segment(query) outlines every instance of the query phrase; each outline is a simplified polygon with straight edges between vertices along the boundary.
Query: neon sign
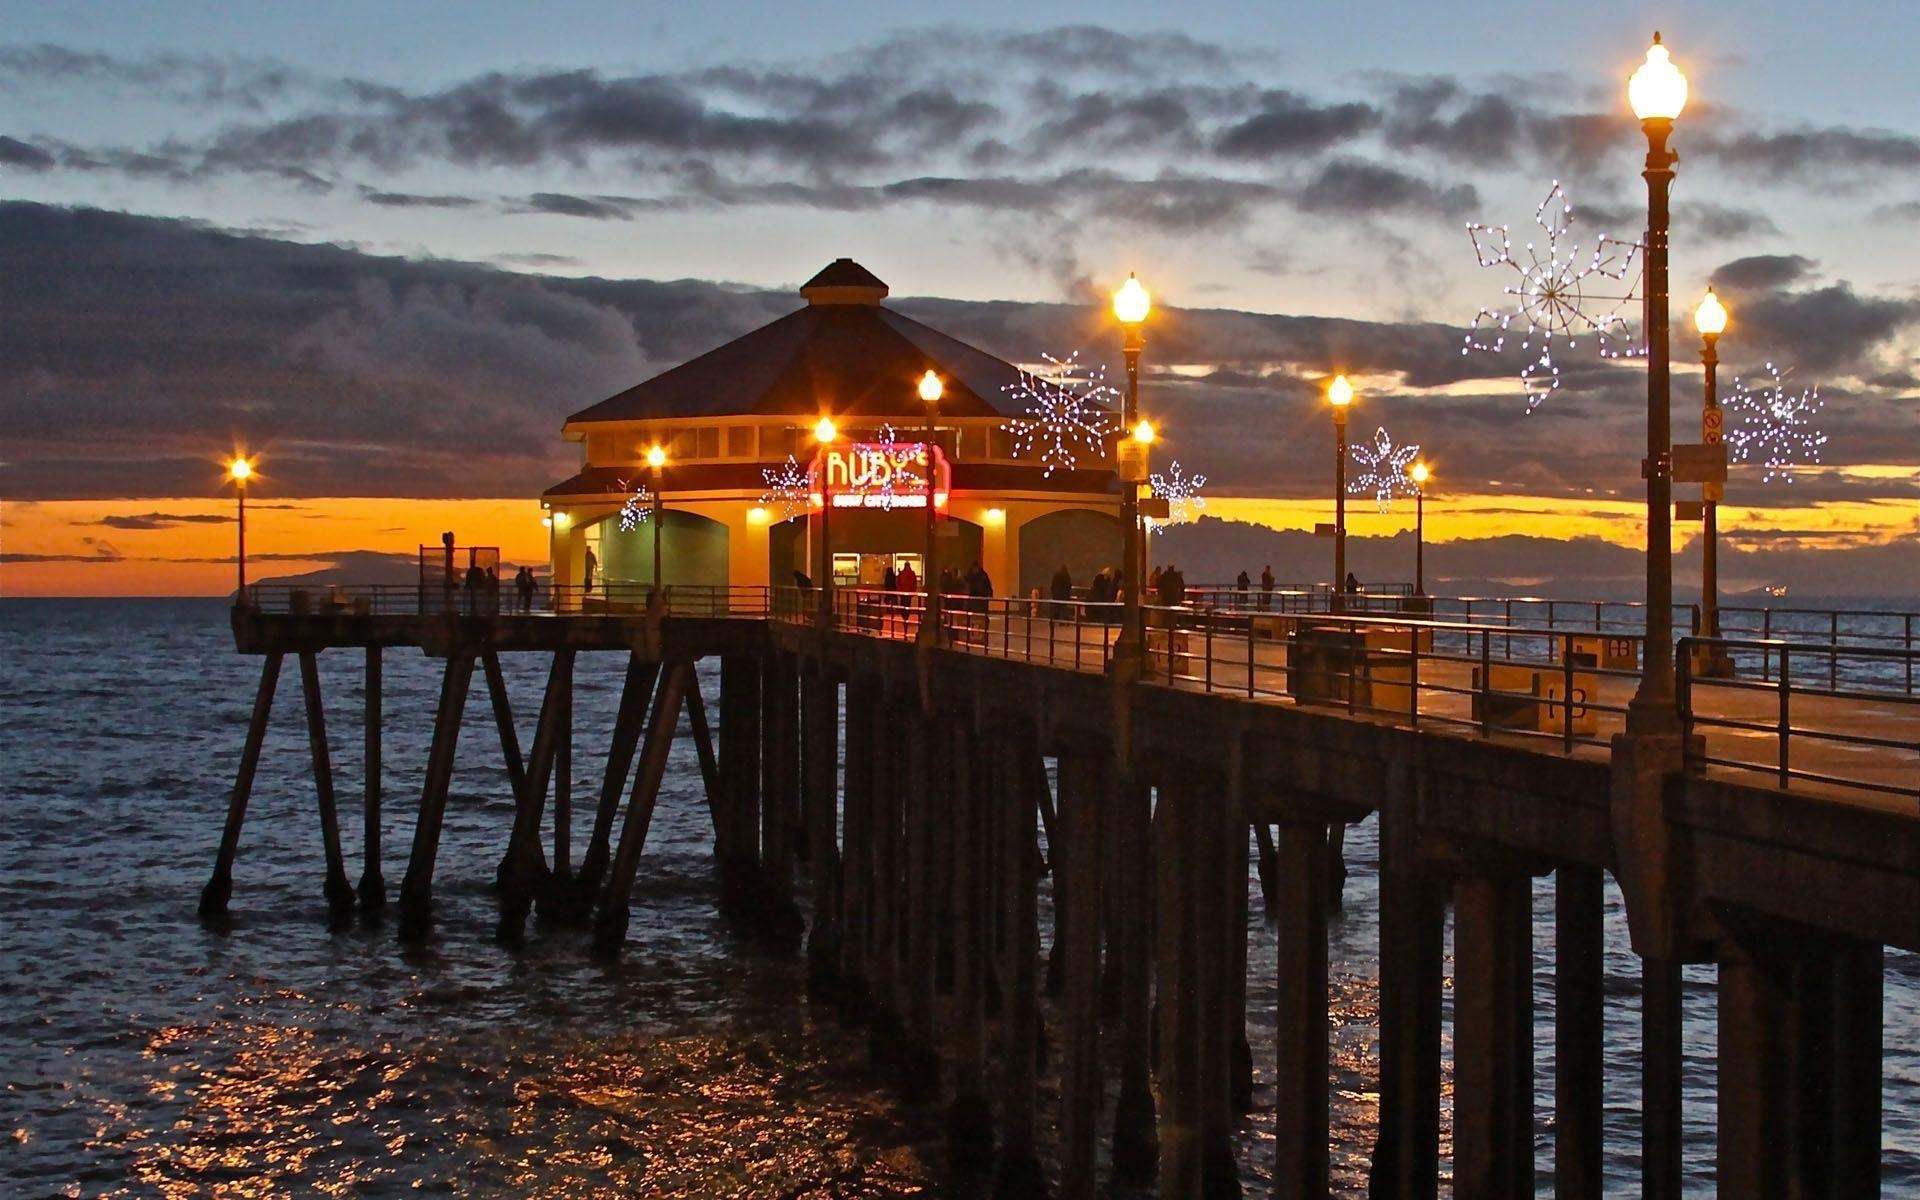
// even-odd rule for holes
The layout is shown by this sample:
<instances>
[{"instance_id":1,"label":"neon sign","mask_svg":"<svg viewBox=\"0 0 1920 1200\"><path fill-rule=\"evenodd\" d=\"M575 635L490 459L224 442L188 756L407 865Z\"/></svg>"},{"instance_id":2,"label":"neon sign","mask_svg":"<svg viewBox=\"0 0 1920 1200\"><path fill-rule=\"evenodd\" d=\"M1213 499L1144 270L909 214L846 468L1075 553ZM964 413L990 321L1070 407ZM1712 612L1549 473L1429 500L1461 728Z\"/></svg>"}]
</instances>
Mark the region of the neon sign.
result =
<instances>
[{"instance_id":1,"label":"neon sign","mask_svg":"<svg viewBox=\"0 0 1920 1200\"><path fill-rule=\"evenodd\" d=\"M950 467L938 446L921 443L880 443L860 442L824 450L809 466L810 505L815 508L823 507L822 472L824 464L826 493L831 495L833 508L926 508L931 475L933 500L938 510L946 509L950 487Z\"/></svg>"}]
</instances>

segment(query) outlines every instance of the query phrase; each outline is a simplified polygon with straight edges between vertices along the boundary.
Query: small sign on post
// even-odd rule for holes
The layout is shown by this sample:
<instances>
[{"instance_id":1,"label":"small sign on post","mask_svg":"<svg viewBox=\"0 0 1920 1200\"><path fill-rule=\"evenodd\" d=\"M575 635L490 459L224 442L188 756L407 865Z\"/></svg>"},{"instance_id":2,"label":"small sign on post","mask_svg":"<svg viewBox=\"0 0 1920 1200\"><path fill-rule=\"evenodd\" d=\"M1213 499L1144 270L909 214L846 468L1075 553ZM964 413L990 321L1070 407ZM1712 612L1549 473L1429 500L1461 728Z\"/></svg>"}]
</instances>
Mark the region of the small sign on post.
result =
<instances>
[{"instance_id":1,"label":"small sign on post","mask_svg":"<svg viewBox=\"0 0 1920 1200\"><path fill-rule=\"evenodd\" d=\"M1140 517L1162 521L1170 521L1170 500L1165 497L1142 497L1137 500L1137 512Z\"/></svg>"},{"instance_id":2,"label":"small sign on post","mask_svg":"<svg viewBox=\"0 0 1920 1200\"><path fill-rule=\"evenodd\" d=\"M1336 527L1334 523L1326 522L1320 522L1315 525L1314 536L1320 538L1332 538L1336 536Z\"/></svg>"},{"instance_id":3,"label":"small sign on post","mask_svg":"<svg viewBox=\"0 0 1920 1200\"><path fill-rule=\"evenodd\" d=\"M1116 446L1118 475L1121 481L1131 483L1145 482L1149 475L1149 446L1130 437L1120 439Z\"/></svg>"},{"instance_id":4,"label":"small sign on post","mask_svg":"<svg viewBox=\"0 0 1920 1200\"><path fill-rule=\"evenodd\" d=\"M1697 501L1683 501L1676 501L1674 507L1675 511L1674 516L1675 521L1687 522L1704 521L1704 503Z\"/></svg>"},{"instance_id":5,"label":"small sign on post","mask_svg":"<svg viewBox=\"0 0 1920 1200\"><path fill-rule=\"evenodd\" d=\"M1671 449L1672 479L1678 483L1709 483L1724 482L1727 474L1727 461L1724 443L1673 444Z\"/></svg>"}]
</instances>

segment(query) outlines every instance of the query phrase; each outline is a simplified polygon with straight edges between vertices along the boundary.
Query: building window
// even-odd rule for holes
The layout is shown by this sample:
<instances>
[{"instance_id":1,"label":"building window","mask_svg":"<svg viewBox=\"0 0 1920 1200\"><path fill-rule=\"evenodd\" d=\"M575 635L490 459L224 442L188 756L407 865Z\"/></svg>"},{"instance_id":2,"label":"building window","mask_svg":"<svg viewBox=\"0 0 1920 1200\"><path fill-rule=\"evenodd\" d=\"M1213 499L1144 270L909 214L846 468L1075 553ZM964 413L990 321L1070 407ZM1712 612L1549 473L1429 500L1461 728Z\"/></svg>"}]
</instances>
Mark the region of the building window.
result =
<instances>
[{"instance_id":1,"label":"building window","mask_svg":"<svg viewBox=\"0 0 1920 1200\"><path fill-rule=\"evenodd\" d=\"M696 430L695 449L694 457L704 461L720 457L720 438L721 432L719 428L710 426Z\"/></svg>"},{"instance_id":2,"label":"building window","mask_svg":"<svg viewBox=\"0 0 1920 1200\"><path fill-rule=\"evenodd\" d=\"M731 426L726 429L726 456L732 458L752 458L756 453L756 430L750 426Z\"/></svg>"}]
</instances>

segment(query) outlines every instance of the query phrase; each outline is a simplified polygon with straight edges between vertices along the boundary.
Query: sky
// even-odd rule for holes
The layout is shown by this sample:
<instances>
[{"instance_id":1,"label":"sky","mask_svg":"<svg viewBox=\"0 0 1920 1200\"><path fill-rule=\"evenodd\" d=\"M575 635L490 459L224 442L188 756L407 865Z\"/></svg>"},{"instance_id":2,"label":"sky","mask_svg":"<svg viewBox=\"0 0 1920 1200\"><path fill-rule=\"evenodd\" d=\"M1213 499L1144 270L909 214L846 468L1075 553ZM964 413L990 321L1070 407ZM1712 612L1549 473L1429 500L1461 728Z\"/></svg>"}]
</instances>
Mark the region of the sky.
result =
<instances>
[{"instance_id":1,"label":"sky","mask_svg":"<svg viewBox=\"0 0 1920 1200\"><path fill-rule=\"evenodd\" d=\"M578 458L557 436L563 416L792 309L794 286L835 256L852 255L888 281L902 310L1017 362L1052 353L1118 359L1102 300L1132 270L1156 291L1145 396L1166 430L1165 454L1208 479L1209 515L1298 532L1326 518L1324 377L1347 370L1361 389L1355 435L1421 443L1439 475L1427 505L1434 567L1476 580L1537 580L1543 564L1639 543L1645 363L1601 358L1593 336L1554 350L1560 385L1530 413L1517 344L1463 354L1463 337L1515 273L1479 264L1468 223L1509 226L1516 254L1546 238L1534 215L1557 181L1558 242L1586 266L1604 234L1631 244L1644 221L1643 140L1624 104L1624 81L1657 27L1692 81L1674 190L1675 428L1691 440L1702 375L1685 311L1711 281L1735 314L1721 346L1723 387L1783 377L1788 397L1819 389L1820 463L1767 483L1756 465L1735 466L1722 523L1735 550L1732 583L1920 596L1920 77L1907 66L1920 12L1905 2L1616 5L1248 4L976 4L955 10L857 1L837 4L329 4L248 13L215 4L0 4L0 594L216 594L229 586L232 527L217 460L241 444L265 456L249 547L289 573L434 542L443 528L541 558L536 495ZM1603 316L1638 278L1631 260L1620 278L1587 277L1588 309ZM1355 533L1387 540L1410 523L1404 502L1384 516L1358 505Z\"/></svg>"}]
</instances>

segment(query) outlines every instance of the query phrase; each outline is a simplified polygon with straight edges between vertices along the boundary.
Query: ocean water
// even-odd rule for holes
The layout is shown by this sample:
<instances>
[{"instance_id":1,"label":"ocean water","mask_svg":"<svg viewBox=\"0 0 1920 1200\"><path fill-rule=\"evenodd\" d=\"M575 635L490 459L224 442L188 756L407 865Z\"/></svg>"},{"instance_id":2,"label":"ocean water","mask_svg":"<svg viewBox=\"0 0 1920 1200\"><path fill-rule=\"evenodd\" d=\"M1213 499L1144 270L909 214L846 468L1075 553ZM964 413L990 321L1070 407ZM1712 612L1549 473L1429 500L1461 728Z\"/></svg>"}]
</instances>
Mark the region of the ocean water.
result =
<instances>
[{"instance_id":1,"label":"ocean water","mask_svg":"<svg viewBox=\"0 0 1920 1200\"><path fill-rule=\"evenodd\" d=\"M482 688L470 700L438 869L435 937L415 950L396 941L392 919L329 932L321 898L321 854L295 664L287 663L235 874L231 922L209 928L194 913L219 834L260 663L232 653L223 604L206 601L12 601L0 603L0 1000L0 1193L9 1196L871 1196L971 1193L941 1175L938 1114L904 1110L863 1070L864 1040L807 1009L799 961L763 955L735 938L716 914L707 819L691 743L678 741L639 877L628 949L614 964L591 960L580 931L536 926L517 950L494 941L490 882L512 808ZM1362 1195L1376 1103L1376 846L1371 822L1350 831L1347 904L1332 926L1335 1188ZM393 887L403 874L438 681L429 659L399 650L386 655L386 872ZM1883 1159L1889 1196L1920 1190L1920 962L1889 954ZM1609 1171L1623 1194L1637 1179L1636 966L1616 892L1609 905ZM359 654L337 651L321 657L350 874L359 875ZM1712 1189L1712 968L1691 968L1688 1000L1689 1187ZM575 809L589 807L624 664L612 654L582 656L577 671ZM1536 913L1539 1181L1550 1188L1552 947L1549 881L1540 881ZM1259 1104L1271 1104L1274 943L1251 881L1250 1022ZM1272 1147L1268 1115L1257 1109L1241 1126L1243 1177L1262 1194ZM505 660L526 743L544 675L534 656ZM1051 1078L1041 1122L1052 1122Z\"/></svg>"}]
</instances>

